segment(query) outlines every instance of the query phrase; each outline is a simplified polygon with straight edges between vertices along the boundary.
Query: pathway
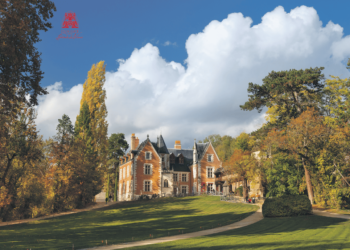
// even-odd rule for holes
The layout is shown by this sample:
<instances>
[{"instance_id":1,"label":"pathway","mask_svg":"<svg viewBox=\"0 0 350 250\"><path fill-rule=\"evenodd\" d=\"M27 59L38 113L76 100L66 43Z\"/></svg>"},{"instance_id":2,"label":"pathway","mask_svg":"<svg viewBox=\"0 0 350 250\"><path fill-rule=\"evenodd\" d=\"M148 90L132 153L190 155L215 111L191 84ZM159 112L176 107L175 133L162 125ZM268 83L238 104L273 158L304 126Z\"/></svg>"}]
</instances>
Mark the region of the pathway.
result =
<instances>
[{"instance_id":1,"label":"pathway","mask_svg":"<svg viewBox=\"0 0 350 250\"><path fill-rule=\"evenodd\" d=\"M119 202L110 202L107 204L104 203L106 202L100 202L88 207L83 209L76 209L71 211L53 214L36 218L26 219L12 221L4 222L0 222L0 227L10 225L21 224L39 220L52 218L61 216L73 214L97 209L112 206L110 205L114 205Z\"/></svg>"},{"instance_id":2,"label":"pathway","mask_svg":"<svg viewBox=\"0 0 350 250\"><path fill-rule=\"evenodd\" d=\"M350 219L350 215L346 215L334 213L324 211L320 210L315 210L314 208L313 213L314 214L320 216L332 217L335 218Z\"/></svg>"},{"instance_id":3,"label":"pathway","mask_svg":"<svg viewBox=\"0 0 350 250\"><path fill-rule=\"evenodd\" d=\"M242 220L229 225L224 226L212 229L205 230L191 233L159 238L127 243L111 245L84 249L82 250L109 250L120 249L138 246L142 246L160 243L191 238L196 237L204 236L218 233L247 226L255 223L263 219L262 213L261 208L256 212L250 216Z\"/></svg>"}]
</instances>

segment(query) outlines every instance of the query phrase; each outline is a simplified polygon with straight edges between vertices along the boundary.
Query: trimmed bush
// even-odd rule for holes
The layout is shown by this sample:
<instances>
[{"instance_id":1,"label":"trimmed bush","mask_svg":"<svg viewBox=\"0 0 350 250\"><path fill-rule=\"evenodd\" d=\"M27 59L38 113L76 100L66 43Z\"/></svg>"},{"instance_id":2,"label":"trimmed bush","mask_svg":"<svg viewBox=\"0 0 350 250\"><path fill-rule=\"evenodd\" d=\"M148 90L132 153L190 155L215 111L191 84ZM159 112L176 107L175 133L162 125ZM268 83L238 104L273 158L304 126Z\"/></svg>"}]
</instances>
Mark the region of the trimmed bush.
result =
<instances>
[{"instance_id":1,"label":"trimmed bush","mask_svg":"<svg viewBox=\"0 0 350 250\"><path fill-rule=\"evenodd\" d=\"M303 195L297 195L293 196L285 196L273 198L267 198L264 203L262 207L263 217L288 217L293 216L306 215L311 214L312 208L310 201L307 196Z\"/></svg>"}]
</instances>

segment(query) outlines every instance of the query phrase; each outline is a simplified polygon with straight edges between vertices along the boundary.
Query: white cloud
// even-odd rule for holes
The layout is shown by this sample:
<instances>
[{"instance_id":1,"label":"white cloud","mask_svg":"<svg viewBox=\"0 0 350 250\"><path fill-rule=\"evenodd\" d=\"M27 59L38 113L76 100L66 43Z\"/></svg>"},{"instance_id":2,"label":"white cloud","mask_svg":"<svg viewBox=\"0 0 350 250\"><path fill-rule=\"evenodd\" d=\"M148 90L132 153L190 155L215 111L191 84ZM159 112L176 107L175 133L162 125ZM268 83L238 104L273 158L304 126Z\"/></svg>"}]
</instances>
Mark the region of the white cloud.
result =
<instances>
[{"instance_id":1,"label":"white cloud","mask_svg":"<svg viewBox=\"0 0 350 250\"><path fill-rule=\"evenodd\" d=\"M177 45L176 42L173 42L173 43L169 41L167 41L162 45L165 46L171 46L169 45L176 46Z\"/></svg>"},{"instance_id":2,"label":"white cloud","mask_svg":"<svg viewBox=\"0 0 350 250\"><path fill-rule=\"evenodd\" d=\"M162 133L169 147L172 147L175 139L180 139L185 146L191 145L194 138L201 139L210 134L227 134L235 136L243 131L250 132L257 129L264 120L264 115L253 111L249 112L241 111L239 107L247 100L247 87L249 82L259 83L271 71L317 67L325 66L325 77L331 74L349 78L349 73L343 63L350 55L350 36L344 37L342 26L329 22L323 27L315 9L301 6L287 14L281 6L263 16L261 23L253 26L251 18L245 17L240 13L233 13L222 21L211 21L201 33L191 35L186 42L187 58L187 68L176 62L168 62L161 57L158 48L150 44L134 50L127 60L117 60L120 64L118 71L106 73L106 83L109 133L124 132L129 139L131 133L135 133L143 141L148 133L154 141L158 133ZM49 88L50 94L40 99L37 124L45 136L53 136L58 120L65 112L74 121L78 112L83 85L78 85L66 92L62 91L61 83L56 83Z\"/></svg>"}]
</instances>

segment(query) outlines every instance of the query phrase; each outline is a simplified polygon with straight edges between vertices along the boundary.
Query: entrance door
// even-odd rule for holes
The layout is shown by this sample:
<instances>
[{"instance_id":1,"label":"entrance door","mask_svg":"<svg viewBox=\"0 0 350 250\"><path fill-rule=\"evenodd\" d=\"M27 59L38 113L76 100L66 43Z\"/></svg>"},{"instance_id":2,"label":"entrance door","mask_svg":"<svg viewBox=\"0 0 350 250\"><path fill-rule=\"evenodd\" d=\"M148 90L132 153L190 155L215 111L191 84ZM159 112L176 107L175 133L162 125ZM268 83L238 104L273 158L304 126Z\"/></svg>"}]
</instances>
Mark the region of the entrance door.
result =
<instances>
[{"instance_id":1,"label":"entrance door","mask_svg":"<svg viewBox=\"0 0 350 250\"><path fill-rule=\"evenodd\" d=\"M173 188L173 192L175 196L177 193L177 188Z\"/></svg>"}]
</instances>

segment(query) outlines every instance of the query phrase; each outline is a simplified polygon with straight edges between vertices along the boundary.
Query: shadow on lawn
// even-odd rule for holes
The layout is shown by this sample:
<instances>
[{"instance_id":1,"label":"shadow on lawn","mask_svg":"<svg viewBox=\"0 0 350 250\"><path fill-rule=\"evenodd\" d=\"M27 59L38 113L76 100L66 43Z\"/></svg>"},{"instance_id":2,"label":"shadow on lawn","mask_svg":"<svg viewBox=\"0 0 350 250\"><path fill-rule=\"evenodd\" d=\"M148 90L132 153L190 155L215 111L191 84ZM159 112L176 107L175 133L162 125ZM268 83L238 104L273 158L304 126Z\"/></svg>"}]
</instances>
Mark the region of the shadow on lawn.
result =
<instances>
[{"instance_id":1,"label":"shadow on lawn","mask_svg":"<svg viewBox=\"0 0 350 250\"><path fill-rule=\"evenodd\" d=\"M225 243L222 245L203 247L203 246L184 248L177 246L167 246L166 249L171 250L187 249L196 250L207 250L211 249L220 250L229 250L233 249L237 250L256 249L265 249L282 250L289 249L308 250L331 249L348 249L348 243L334 243L334 241L329 240L325 240L317 241L295 241L272 243L257 243L235 244L229 244ZM156 245L151 246L139 247L135 247L130 249L140 250L151 249L153 250L164 249L163 247L155 247ZM302 244L311 244L311 246L302 246Z\"/></svg>"},{"instance_id":2,"label":"shadow on lawn","mask_svg":"<svg viewBox=\"0 0 350 250\"><path fill-rule=\"evenodd\" d=\"M154 238L177 234L193 232L220 226L232 223L250 215L253 211L243 213L244 207L236 214L232 212L228 213L212 214L200 215L201 210L196 209L196 207L188 204L197 198L185 198L169 199L150 201L142 201L126 204L117 204L107 209L101 209L93 211L83 212L79 214L69 215L52 219L48 219L41 223L35 225L29 224L14 225L6 227L0 229L0 249L10 248L13 242L17 242L16 247L25 243L33 249L62 249L70 247L74 244L76 248L82 248L102 245L102 240L108 239L108 244L114 244L132 241L132 236L134 241L140 240L149 239L151 234ZM169 202L176 202L170 210L169 206ZM118 223L122 222L113 226L114 222Z\"/></svg>"}]
</instances>

